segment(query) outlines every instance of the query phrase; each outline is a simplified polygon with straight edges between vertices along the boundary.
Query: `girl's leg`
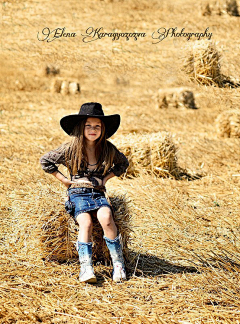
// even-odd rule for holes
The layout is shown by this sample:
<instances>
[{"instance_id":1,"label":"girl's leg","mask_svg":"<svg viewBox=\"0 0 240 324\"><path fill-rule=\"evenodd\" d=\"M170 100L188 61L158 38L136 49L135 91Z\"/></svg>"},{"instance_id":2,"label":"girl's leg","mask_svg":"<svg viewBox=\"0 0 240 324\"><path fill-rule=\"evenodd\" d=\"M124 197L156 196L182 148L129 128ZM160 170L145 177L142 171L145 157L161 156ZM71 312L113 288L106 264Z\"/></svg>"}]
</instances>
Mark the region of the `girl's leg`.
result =
<instances>
[{"instance_id":1,"label":"girl's leg","mask_svg":"<svg viewBox=\"0 0 240 324\"><path fill-rule=\"evenodd\" d=\"M95 283L97 281L92 265L92 244L91 240L92 228L93 226L91 217L90 213L82 213L77 216L77 221L79 225L79 232L77 244L77 250L79 254L79 259L81 267L81 272L80 270L79 278L81 282Z\"/></svg>"},{"instance_id":2,"label":"girl's leg","mask_svg":"<svg viewBox=\"0 0 240 324\"><path fill-rule=\"evenodd\" d=\"M93 225L91 214L86 212L86 213L79 214L76 219L79 225L78 241L87 243L90 242L91 242L91 238Z\"/></svg>"},{"instance_id":3,"label":"girl's leg","mask_svg":"<svg viewBox=\"0 0 240 324\"><path fill-rule=\"evenodd\" d=\"M117 235L117 229L112 216L112 213L109 207L101 207L97 212L97 217L103 229L104 233L105 236L110 239L115 239Z\"/></svg>"},{"instance_id":4,"label":"girl's leg","mask_svg":"<svg viewBox=\"0 0 240 324\"><path fill-rule=\"evenodd\" d=\"M104 233L104 238L105 240L111 256L113 265L113 280L116 281L126 280L126 275L123 255L122 248L120 240L120 236L117 236L117 229L113 219L112 214L110 208L106 207L101 207L97 212L97 217L103 229Z\"/></svg>"}]
</instances>

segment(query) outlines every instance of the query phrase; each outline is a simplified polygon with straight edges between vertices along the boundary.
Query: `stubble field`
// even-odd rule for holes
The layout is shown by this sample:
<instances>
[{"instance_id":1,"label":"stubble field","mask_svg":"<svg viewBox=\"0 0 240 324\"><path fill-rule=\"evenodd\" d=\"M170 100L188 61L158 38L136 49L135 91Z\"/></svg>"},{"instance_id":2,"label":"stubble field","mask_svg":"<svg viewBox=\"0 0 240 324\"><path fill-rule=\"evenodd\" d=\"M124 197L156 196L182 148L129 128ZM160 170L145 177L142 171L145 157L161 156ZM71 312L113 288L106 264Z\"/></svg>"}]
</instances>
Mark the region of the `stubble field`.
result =
<instances>
[{"instance_id":1,"label":"stubble field","mask_svg":"<svg viewBox=\"0 0 240 324\"><path fill-rule=\"evenodd\" d=\"M223 88L201 85L190 81L182 69L187 50L185 46L195 43L195 39L169 37L154 45L151 34L161 27L178 27L179 32L183 27L190 32L204 32L207 27L213 34L212 39L221 55L221 70L223 74L238 79L240 75L239 52L239 18L227 15L202 16L199 3L195 1L95 1L7 1L1 2L1 59L0 90L1 173L0 198L1 218L0 323L133 323L240 323L240 300L239 281L240 257L239 212L240 194L239 138L218 137L215 121L218 115L229 109L239 109L239 88ZM126 195L131 213L131 226L133 230L129 244L131 255L127 282L116 284L111 281L111 268L101 264L96 265L97 285L83 285L78 281L79 265L76 258L63 263L44 259L39 231L44 213L53 216L57 204L62 211L66 188L53 177L43 172L38 161L42 155L69 139L60 127L59 120L65 115L79 112L81 103L95 101L102 103L105 114L120 113L121 125L113 140L117 142L118 136L131 134L140 140L143 135L164 131L169 133L177 150L177 166L183 171L181 177L157 177L142 168L136 177L112 178L107 184L107 190ZM172 107L161 109L156 106L156 96L159 89L183 86L191 88L195 96L197 109L177 108ZM51 64L59 68L62 79L78 80L82 93L74 95L65 95L50 92L51 84L56 76L44 75L44 67ZM82 35L90 27L103 27L105 32L139 32L148 34L145 38L112 40L109 36L86 44L82 40ZM78 34L75 38L60 38L48 43L37 40L37 35L46 26L52 30L59 27Z\"/></svg>"}]
</instances>

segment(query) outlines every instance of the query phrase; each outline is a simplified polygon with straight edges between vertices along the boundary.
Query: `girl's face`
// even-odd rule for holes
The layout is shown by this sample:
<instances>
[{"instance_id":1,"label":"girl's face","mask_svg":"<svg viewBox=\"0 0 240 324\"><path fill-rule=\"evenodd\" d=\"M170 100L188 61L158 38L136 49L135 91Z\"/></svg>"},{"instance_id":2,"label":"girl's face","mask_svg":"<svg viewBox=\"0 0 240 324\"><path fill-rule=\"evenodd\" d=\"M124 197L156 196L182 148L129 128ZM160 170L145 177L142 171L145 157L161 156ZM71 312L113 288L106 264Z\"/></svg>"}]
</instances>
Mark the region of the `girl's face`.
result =
<instances>
[{"instance_id":1,"label":"girl's face","mask_svg":"<svg viewBox=\"0 0 240 324\"><path fill-rule=\"evenodd\" d=\"M101 121L99 118L92 117L88 117L85 123L84 130L84 135L87 140L91 142L93 142L98 139L101 135L102 126Z\"/></svg>"}]
</instances>

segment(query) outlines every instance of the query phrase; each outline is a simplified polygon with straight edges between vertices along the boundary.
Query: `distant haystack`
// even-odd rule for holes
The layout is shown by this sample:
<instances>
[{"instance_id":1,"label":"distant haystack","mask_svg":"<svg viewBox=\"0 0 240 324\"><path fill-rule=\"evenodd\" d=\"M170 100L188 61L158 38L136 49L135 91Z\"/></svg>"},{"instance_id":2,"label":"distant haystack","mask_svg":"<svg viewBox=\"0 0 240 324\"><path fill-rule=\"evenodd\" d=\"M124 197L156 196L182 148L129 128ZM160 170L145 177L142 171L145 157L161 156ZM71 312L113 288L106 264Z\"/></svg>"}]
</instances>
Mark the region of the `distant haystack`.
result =
<instances>
[{"instance_id":1,"label":"distant haystack","mask_svg":"<svg viewBox=\"0 0 240 324\"><path fill-rule=\"evenodd\" d=\"M54 76L60 73L60 69L57 67L53 65L47 65L44 69L45 75L52 76Z\"/></svg>"},{"instance_id":2,"label":"distant haystack","mask_svg":"<svg viewBox=\"0 0 240 324\"><path fill-rule=\"evenodd\" d=\"M47 193L41 200L41 204L39 206L39 225L36 230L36 237L40 238L41 250L42 250L41 257L47 260L55 260L61 262L73 259L77 259L78 255L75 244L77 240L78 230L78 226L74 221L72 217L68 215L64 208L64 201L59 197L59 193L51 192L51 198L50 200ZM128 247L130 240L130 235L132 231L130 222L131 218L130 207L130 203L125 195L110 193L109 197L114 210L114 219L117 227L122 238L124 256L127 262L130 257ZM111 259L103 237L103 231L96 217L94 218L93 237L93 261L102 261L106 263L109 263Z\"/></svg>"},{"instance_id":3,"label":"distant haystack","mask_svg":"<svg viewBox=\"0 0 240 324\"><path fill-rule=\"evenodd\" d=\"M177 163L176 148L173 142L170 134L166 132L160 132L156 133L151 133L143 135L136 134L125 135L121 135L117 137L112 142L125 154L129 161L129 166L126 175L133 176L138 175L140 170L144 169L148 172L152 173L160 177L173 177L178 178L179 174L178 173Z\"/></svg>"},{"instance_id":4,"label":"distant haystack","mask_svg":"<svg viewBox=\"0 0 240 324\"><path fill-rule=\"evenodd\" d=\"M59 93L60 93L61 88L62 80L58 79L54 79L52 82L50 90L54 93L54 92Z\"/></svg>"},{"instance_id":5,"label":"distant haystack","mask_svg":"<svg viewBox=\"0 0 240 324\"><path fill-rule=\"evenodd\" d=\"M63 80L61 84L61 88L60 92L62 95L66 95L69 94L69 81Z\"/></svg>"},{"instance_id":6,"label":"distant haystack","mask_svg":"<svg viewBox=\"0 0 240 324\"><path fill-rule=\"evenodd\" d=\"M159 89L157 96L157 107L160 108L167 108L171 107L178 108L182 108L180 107L187 108L196 109L195 101L193 92L190 90L186 88L180 87L182 88L177 88Z\"/></svg>"},{"instance_id":7,"label":"distant haystack","mask_svg":"<svg viewBox=\"0 0 240 324\"><path fill-rule=\"evenodd\" d=\"M69 93L72 94L76 94L80 92L80 88L79 83L75 82L70 82L69 85Z\"/></svg>"},{"instance_id":8,"label":"distant haystack","mask_svg":"<svg viewBox=\"0 0 240 324\"><path fill-rule=\"evenodd\" d=\"M224 5L225 9L227 13L228 14L232 16L239 16L238 6L236 0L227 0Z\"/></svg>"},{"instance_id":9,"label":"distant haystack","mask_svg":"<svg viewBox=\"0 0 240 324\"><path fill-rule=\"evenodd\" d=\"M203 16L216 15L222 15L239 16L239 12L237 2L236 0L228 0L224 1L216 1L208 3L206 3L203 5L201 5L201 12Z\"/></svg>"},{"instance_id":10,"label":"distant haystack","mask_svg":"<svg viewBox=\"0 0 240 324\"><path fill-rule=\"evenodd\" d=\"M219 136L224 137L235 137L240 138L240 110L236 109L232 109L232 110L225 111L219 115L216 119L217 133L218 131Z\"/></svg>"},{"instance_id":11,"label":"distant haystack","mask_svg":"<svg viewBox=\"0 0 240 324\"><path fill-rule=\"evenodd\" d=\"M192 46L190 52L185 60L183 67L184 70L189 76L192 81L196 81L200 84L205 85L213 85L221 87L223 86L223 77L221 73L220 59L220 55L215 45L211 42L202 40L203 41L196 41Z\"/></svg>"},{"instance_id":12,"label":"distant haystack","mask_svg":"<svg viewBox=\"0 0 240 324\"><path fill-rule=\"evenodd\" d=\"M208 3L204 5L201 4L201 12L202 16L210 16L212 13L209 3Z\"/></svg>"},{"instance_id":13,"label":"distant haystack","mask_svg":"<svg viewBox=\"0 0 240 324\"><path fill-rule=\"evenodd\" d=\"M75 81L66 80L62 78L54 78L51 85L50 90L51 92L56 93L60 93L63 95L73 94L72 95L78 94L81 92L79 83Z\"/></svg>"}]
</instances>

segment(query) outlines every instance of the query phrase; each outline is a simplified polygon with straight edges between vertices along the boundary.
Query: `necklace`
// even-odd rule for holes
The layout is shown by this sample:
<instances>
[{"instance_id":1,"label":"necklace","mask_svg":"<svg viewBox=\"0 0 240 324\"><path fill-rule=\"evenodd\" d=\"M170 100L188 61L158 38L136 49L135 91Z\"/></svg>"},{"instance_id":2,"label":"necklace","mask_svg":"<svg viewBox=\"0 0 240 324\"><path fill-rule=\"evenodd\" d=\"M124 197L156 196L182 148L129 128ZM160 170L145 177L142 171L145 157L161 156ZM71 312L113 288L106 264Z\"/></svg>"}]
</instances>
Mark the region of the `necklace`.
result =
<instances>
[{"instance_id":1,"label":"necklace","mask_svg":"<svg viewBox=\"0 0 240 324\"><path fill-rule=\"evenodd\" d=\"M88 163L89 166L94 166L98 164L98 162L94 164L92 164Z\"/></svg>"}]
</instances>

